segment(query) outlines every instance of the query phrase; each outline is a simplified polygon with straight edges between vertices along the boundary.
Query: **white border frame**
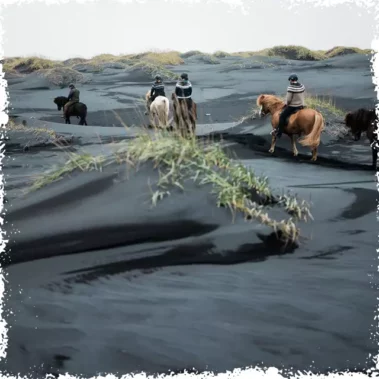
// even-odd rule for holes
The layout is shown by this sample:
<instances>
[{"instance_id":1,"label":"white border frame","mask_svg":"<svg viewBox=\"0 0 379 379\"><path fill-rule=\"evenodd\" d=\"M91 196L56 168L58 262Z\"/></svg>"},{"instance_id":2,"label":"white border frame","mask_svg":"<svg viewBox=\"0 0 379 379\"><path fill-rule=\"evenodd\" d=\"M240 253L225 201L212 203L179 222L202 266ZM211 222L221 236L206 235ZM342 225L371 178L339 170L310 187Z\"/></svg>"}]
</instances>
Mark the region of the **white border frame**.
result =
<instances>
[{"instance_id":1,"label":"white border frame","mask_svg":"<svg viewBox=\"0 0 379 379\"><path fill-rule=\"evenodd\" d=\"M343 4L354 4L374 13L376 24L371 48L374 53L371 63L371 70L374 74L373 80L379 101L379 0L286 0L290 9L306 4L311 4L317 7L332 7ZM191 374L187 372L180 374L167 376L178 379L187 378L195 378L216 377L220 379L233 378L245 379L250 378L283 378L280 370L274 367L264 368L255 367L246 369L236 369L231 372L216 374L209 372L204 372L200 374ZM8 98L7 85L1 65L0 84L0 114L1 140L5 137L4 125L8 123L9 118L6 111L9 104ZM39 2L43 1L48 5L53 4L66 3L73 0L0 0L0 41L3 40L2 16L1 11L6 5ZM203 1L228 4L233 9L239 8L244 15L248 14L246 7L246 2L255 0L170 0L191 3L197 3ZM7 326L5 320L0 317L0 359L6 359L6 350L8 345ZM0 178L0 225L4 224L4 207L3 202L5 194L4 187L4 176L1 169ZM327 375L317 375L309 372L292 373L295 378L316 377L342 378L341 373L334 372ZM6 280L2 269L0 266L0 315L4 314L3 304ZM153 378L142 372L138 374L127 374L120 377L124 379L131 378L140 379ZM4 254L7 241L5 238L5 233L0 229L0 253ZM378 373L372 372L379 369L379 354L372 358L374 364L371 370L373 377L379 377ZM357 378L369 377L362 373L354 373L344 372L343 377ZM5 155L4 149L5 144L0 142L0 169ZM67 373L58 377L62 379L79 378ZM115 375L109 374L103 377L96 375L96 379L104 378L111 379L117 379ZM134 1L145 4L145 0L113 0L120 2L130 2ZM4 376L0 373L0 378L7 378L11 379L22 378L21 376ZM1 42L0 47L0 59L4 59L3 47ZM80 3L93 2L98 0L75 0ZM379 190L379 174L377 171L376 175L378 192ZM379 220L379 201L377 207L377 220ZM157 378L165 378L165 374L153 376ZM379 104L376 104L376 111L379 116ZM379 319L379 311L374 320ZM53 378L50 374L45 378ZM379 134L379 124L376 130ZM379 253L379 248L375 251Z\"/></svg>"}]
</instances>

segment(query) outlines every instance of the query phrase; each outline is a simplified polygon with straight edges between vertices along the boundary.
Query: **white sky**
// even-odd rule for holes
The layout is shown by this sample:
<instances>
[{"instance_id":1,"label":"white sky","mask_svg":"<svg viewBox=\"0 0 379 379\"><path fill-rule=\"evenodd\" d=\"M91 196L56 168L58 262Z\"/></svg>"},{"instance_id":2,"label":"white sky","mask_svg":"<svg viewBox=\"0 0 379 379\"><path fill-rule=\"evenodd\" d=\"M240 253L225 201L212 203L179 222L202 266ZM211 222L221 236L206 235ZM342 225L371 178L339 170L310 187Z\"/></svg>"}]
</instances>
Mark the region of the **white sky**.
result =
<instances>
[{"instance_id":1,"label":"white sky","mask_svg":"<svg viewBox=\"0 0 379 379\"><path fill-rule=\"evenodd\" d=\"M72 0L64 4L49 5L39 2L21 5L9 5L2 11L4 36L3 47L5 57L35 55L48 57L54 59L65 59L73 57L83 57L88 58L101 53L117 54L142 52L148 50L165 50L170 49L182 51L197 50L208 52L223 50L228 52L248 50L256 50L277 45L301 45L313 49L327 49L340 45L370 48L374 33L374 15L355 5L344 4L334 7L324 8L307 5L297 7L296 11L288 9L289 1L269 0L248 0L248 12L246 16L239 8L233 9L227 4L218 2L188 3L179 1L147 0L143 3L138 2L122 3L104 0L83 4Z\"/></svg>"}]
</instances>

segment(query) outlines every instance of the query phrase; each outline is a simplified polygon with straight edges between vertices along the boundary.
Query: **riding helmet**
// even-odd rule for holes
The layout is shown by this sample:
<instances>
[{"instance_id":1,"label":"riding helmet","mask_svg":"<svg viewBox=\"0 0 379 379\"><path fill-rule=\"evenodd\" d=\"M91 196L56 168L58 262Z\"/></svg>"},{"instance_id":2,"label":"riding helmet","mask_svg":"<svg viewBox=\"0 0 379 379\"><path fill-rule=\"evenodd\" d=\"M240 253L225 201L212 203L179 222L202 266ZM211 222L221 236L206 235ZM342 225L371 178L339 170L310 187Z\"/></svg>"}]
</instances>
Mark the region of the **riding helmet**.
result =
<instances>
[{"instance_id":1,"label":"riding helmet","mask_svg":"<svg viewBox=\"0 0 379 379\"><path fill-rule=\"evenodd\" d=\"M297 75L293 73L293 74L290 75L288 79L290 81L298 81L298 77Z\"/></svg>"},{"instance_id":2,"label":"riding helmet","mask_svg":"<svg viewBox=\"0 0 379 379\"><path fill-rule=\"evenodd\" d=\"M162 81L162 77L160 75L156 75L155 78L156 81Z\"/></svg>"},{"instance_id":3,"label":"riding helmet","mask_svg":"<svg viewBox=\"0 0 379 379\"><path fill-rule=\"evenodd\" d=\"M70 85L69 83L69 88L73 89L74 87L75 89L75 85L71 83Z\"/></svg>"},{"instance_id":4,"label":"riding helmet","mask_svg":"<svg viewBox=\"0 0 379 379\"><path fill-rule=\"evenodd\" d=\"M180 79L187 80L188 80L188 74L186 73L182 73L180 77L182 78Z\"/></svg>"}]
</instances>

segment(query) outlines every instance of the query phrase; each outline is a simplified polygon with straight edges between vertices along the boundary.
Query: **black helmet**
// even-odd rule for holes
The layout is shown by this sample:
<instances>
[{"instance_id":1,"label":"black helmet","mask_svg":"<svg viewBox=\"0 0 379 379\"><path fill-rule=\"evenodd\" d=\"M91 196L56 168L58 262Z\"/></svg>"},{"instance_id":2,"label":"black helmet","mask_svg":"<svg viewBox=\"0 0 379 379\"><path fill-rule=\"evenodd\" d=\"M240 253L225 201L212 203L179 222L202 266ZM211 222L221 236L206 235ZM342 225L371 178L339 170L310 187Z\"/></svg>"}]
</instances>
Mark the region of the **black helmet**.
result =
<instances>
[{"instance_id":1,"label":"black helmet","mask_svg":"<svg viewBox=\"0 0 379 379\"><path fill-rule=\"evenodd\" d=\"M155 78L156 81L162 81L162 77L160 75L156 75Z\"/></svg>"},{"instance_id":2,"label":"black helmet","mask_svg":"<svg viewBox=\"0 0 379 379\"><path fill-rule=\"evenodd\" d=\"M75 89L75 85L71 83L70 85L69 83L69 88L73 89L74 87Z\"/></svg>"},{"instance_id":3,"label":"black helmet","mask_svg":"<svg viewBox=\"0 0 379 379\"><path fill-rule=\"evenodd\" d=\"M294 73L293 73L289 76L288 80L291 81L298 81L298 76Z\"/></svg>"},{"instance_id":4,"label":"black helmet","mask_svg":"<svg viewBox=\"0 0 379 379\"><path fill-rule=\"evenodd\" d=\"M188 80L188 74L186 73L182 73L180 77L182 78L180 79Z\"/></svg>"}]
</instances>

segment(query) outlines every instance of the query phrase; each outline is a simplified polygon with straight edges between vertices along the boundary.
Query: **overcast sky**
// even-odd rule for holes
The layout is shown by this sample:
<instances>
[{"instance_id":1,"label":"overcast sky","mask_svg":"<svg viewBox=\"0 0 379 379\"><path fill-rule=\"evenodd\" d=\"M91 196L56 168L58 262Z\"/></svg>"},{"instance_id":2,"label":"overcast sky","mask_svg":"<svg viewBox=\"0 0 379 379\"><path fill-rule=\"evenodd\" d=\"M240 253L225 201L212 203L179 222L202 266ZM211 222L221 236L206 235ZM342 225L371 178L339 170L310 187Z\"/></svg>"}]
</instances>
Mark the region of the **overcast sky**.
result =
<instances>
[{"instance_id":1,"label":"overcast sky","mask_svg":"<svg viewBox=\"0 0 379 379\"><path fill-rule=\"evenodd\" d=\"M301 45L313 49L328 49L338 45L353 46L370 49L374 34L374 15L357 6L343 4L335 7L323 8L306 5L296 8L296 12L288 9L288 2L276 0L249 0L248 14L244 15L240 8L232 9L229 5L215 2L207 2L190 4L178 1L147 0L143 3L131 2L126 4L108 0L100 0L94 3L82 4L72 0L65 4L49 5L40 2L21 5L8 5L3 11L3 23L4 34L3 49L6 57L35 55L58 59L64 59L74 57L89 57L103 53L119 54L140 52L148 50L163 50L172 49L181 51L196 50L208 52L223 50L228 52L248 50L256 50L277 45Z\"/></svg>"}]
</instances>

